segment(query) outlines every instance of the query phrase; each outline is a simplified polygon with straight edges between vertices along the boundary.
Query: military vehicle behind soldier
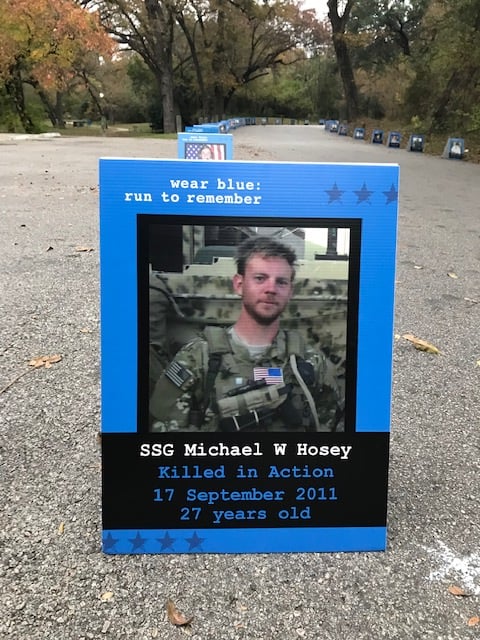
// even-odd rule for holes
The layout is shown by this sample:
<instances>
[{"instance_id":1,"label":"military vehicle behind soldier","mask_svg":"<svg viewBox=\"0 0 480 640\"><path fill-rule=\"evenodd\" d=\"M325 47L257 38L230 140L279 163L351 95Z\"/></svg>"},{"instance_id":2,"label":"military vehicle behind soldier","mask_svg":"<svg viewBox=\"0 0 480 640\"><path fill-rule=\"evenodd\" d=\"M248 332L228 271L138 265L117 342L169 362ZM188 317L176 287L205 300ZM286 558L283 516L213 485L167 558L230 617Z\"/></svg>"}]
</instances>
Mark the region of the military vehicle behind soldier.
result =
<instances>
[{"instance_id":1,"label":"military vehicle behind soldier","mask_svg":"<svg viewBox=\"0 0 480 640\"><path fill-rule=\"evenodd\" d=\"M319 270L343 272L341 278L327 280L306 278L304 261L299 264L299 277L295 279L296 257L292 248L265 235L248 238L238 249L236 274L232 258L220 258L215 264L220 274L208 281L206 274L213 265L192 265L181 274L153 272L151 276L150 317L151 431L343 431L344 379L348 265L345 261L309 262ZM205 284L209 287L202 304L198 304L198 290L205 291ZM192 250L192 228L186 246ZM200 337L195 337L199 329L204 329ZM214 302L221 303L215 311Z\"/></svg>"}]
</instances>

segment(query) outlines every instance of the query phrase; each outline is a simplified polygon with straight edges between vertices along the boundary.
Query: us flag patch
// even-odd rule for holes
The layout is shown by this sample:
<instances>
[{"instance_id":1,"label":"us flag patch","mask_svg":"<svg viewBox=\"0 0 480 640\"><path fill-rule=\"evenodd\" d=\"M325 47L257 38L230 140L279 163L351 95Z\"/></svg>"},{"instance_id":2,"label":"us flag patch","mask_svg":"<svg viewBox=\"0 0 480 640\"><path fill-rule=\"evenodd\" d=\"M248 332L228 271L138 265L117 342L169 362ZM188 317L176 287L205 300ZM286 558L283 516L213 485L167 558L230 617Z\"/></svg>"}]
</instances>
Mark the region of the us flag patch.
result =
<instances>
[{"instance_id":1,"label":"us flag patch","mask_svg":"<svg viewBox=\"0 0 480 640\"><path fill-rule=\"evenodd\" d=\"M184 388L189 381L193 379L192 373L185 367L181 365L176 361L172 361L165 371L165 376L179 388Z\"/></svg>"},{"instance_id":2,"label":"us flag patch","mask_svg":"<svg viewBox=\"0 0 480 640\"><path fill-rule=\"evenodd\" d=\"M254 377L254 381L265 380L268 385L273 384L279 384L284 382L283 377L283 372L282 368L255 367L253 370Z\"/></svg>"}]
</instances>

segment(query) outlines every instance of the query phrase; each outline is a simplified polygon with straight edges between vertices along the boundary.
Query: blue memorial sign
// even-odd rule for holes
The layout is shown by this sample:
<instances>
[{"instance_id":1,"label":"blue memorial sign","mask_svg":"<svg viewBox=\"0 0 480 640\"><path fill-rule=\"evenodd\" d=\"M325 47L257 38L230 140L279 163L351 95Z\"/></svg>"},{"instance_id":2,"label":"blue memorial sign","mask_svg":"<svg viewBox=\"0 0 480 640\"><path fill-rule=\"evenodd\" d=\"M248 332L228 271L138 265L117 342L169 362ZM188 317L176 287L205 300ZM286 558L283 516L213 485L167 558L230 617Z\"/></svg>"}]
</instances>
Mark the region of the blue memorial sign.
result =
<instances>
[{"instance_id":1,"label":"blue memorial sign","mask_svg":"<svg viewBox=\"0 0 480 640\"><path fill-rule=\"evenodd\" d=\"M365 137L365 129L362 127L357 127L354 129L353 138L355 139L359 139L363 140Z\"/></svg>"},{"instance_id":2,"label":"blue memorial sign","mask_svg":"<svg viewBox=\"0 0 480 640\"><path fill-rule=\"evenodd\" d=\"M378 144L383 144L384 133L383 130L379 129L374 129L372 133L371 142L371 143Z\"/></svg>"},{"instance_id":3,"label":"blue memorial sign","mask_svg":"<svg viewBox=\"0 0 480 640\"><path fill-rule=\"evenodd\" d=\"M400 148L401 138L402 137L400 132L394 131L392 131L388 133L387 142L387 146L393 148Z\"/></svg>"},{"instance_id":4,"label":"blue memorial sign","mask_svg":"<svg viewBox=\"0 0 480 640\"><path fill-rule=\"evenodd\" d=\"M464 158L465 154L465 144L463 138L449 138L444 148L442 155L442 157L450 159L455 159L460 160Z\"/></svg>"},{"instance_id":5,"label":"blue memorial sign","mask_svg":"<svg viewBox=\"0 0 480 640\"><path fill-rule=\"evenodd\" d=\"M333 133L338 133L339 129L339 122L335 120L333 121L331 121L329 125L329 131Z\"/></svg>"},{"instance_id":6,"label":"blue memorial sign","mask_svg":"<svg viewBox=\"0 0 480 640\"><path fill-rule=\"evenodd\" d=\"M102 499L104 552L111 554L369 551L385 549L398 185L398 165L385 165L126 159L100 159ZM152 247L152 235L160 241Z\"/></svg>"},{"instance_id":7,"label":"blue memorial sign","mask_svg":"<svg viewBox=\"0 0 480 640\"><path fill-rule=\"evenodd\" d=\"M197 124L190 127L185 127L185 132L196 133L227 133L230 128L230 121L225 120L215 123L207 123Z\"/></svg>"},{"instance_id":8,"label":"blue memorial sign","mask_svg":"<svg viewBox=\"0 0 480 640\"><path fill-rule=\"evenodd\" d=\"M233 136L230 134L208 133L178 133L178 158L208 160L229 160L233 159Z\"/></svg>"},{"instance_id":9,"label":"blue memorial sign","mask_svg":"<svg viewBox=\"0 0 480 640\"><path fill-rule=\"evenodd\" d=\"M417 152L423 152L425 145L425 138L423 134L411 134L409 138L408 145L407 147L408 151Z\"/></svg>"},{"instance_id":10,"label":"blue memorial sign","mask_svg":"<svg viewBox=\"0 0 480 640\"><path fill-rule=\"evenodd\" d=\"M348 126L345 124L341 124L339 125L338 134L342 136L346 136L348 133Z\"/></svg>"}]
</instances>

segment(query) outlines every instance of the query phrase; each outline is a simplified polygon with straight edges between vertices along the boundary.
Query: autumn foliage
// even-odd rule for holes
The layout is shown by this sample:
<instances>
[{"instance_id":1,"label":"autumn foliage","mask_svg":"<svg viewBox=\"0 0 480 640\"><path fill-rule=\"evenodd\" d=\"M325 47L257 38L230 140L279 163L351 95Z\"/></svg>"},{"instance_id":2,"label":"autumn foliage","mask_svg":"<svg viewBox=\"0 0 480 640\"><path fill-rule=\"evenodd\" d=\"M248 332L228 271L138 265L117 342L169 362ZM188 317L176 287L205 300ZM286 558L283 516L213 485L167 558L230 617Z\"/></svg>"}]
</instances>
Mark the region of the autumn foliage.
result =
<instances>
[{"instance_id":1,"label":"autumn foliage","mask_svg":"<svg viewBox=\"0 0 480 640\"><path fill-rule=\"evenodd\" d=\"M81 67L87 53L94 52L99 56L108 57L113 53L114 44L100 24L96 13L86 11L70 0L3 0L0 6L0 78L7 79L15 70L39 83L45 88L62 89Z\"/></svg>"}]
</instances>

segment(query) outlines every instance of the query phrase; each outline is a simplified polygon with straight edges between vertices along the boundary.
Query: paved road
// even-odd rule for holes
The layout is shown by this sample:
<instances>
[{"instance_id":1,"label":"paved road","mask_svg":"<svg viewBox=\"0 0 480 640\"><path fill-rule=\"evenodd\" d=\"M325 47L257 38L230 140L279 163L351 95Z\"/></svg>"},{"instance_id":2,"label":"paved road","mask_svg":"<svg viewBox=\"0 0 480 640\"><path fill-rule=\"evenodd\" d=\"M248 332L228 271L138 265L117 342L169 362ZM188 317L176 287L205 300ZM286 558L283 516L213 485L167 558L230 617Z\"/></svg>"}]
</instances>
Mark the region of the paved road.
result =
<instances>
[{"instance_id":1,"label":"paved road","mask_svg":"<svg viewBox=\"0 0 480 640\"><path fill-rule=\"evenodd\" d=\"M400 162L401 182L395 331L399 336L409 332L433 343L443 352L438 356L423 353L401 338L395 341L388 550L384 553L340 554L149 556L103 556L99 550L100 526L99 452L96 437L99 421L97 162L98 156L176 157L176 142L103 138L20 140L0 137L0 253L2 313L0 375L2 490L5 506L2 513L0 575L2 583L0 637L18 640L50 640L179 638L180 632L165 620L165 601L171 597L184 612L195 616L191 634L200 640L286 640L467 639L480 637L480 625L468 626L469 619L480 615L479 417L480 361L480 167L332 136L315 126L247 128L235 132L236 159L338 162ZM64 359L50 368L25 372L32 356L61 353ZM454 596L447 590L453 584L464 590L468 597Z\"/></svg>"}]
</instances>

